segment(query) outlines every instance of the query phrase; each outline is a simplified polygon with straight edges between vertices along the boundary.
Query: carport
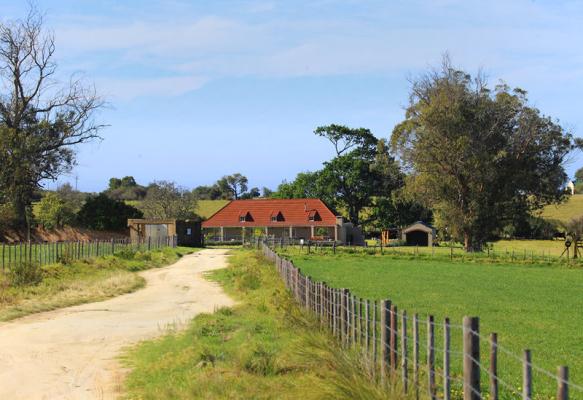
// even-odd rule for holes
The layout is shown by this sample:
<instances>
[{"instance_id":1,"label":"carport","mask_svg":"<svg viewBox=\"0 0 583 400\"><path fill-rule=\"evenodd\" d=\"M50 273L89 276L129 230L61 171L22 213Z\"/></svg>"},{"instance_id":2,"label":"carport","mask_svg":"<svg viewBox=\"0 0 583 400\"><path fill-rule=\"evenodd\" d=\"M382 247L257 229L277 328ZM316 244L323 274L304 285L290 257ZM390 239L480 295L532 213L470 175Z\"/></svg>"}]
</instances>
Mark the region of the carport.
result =
<instances>
[{"instance_id":1,"label":"carport","mask_svg":"<svg viewBox=\"0 0 583 400\"><path fill-rule=\"evenodd\" d=\"M433 244L435 237L435 229L431 226L423 222L419 221L402 230L402 239L407 245L412 246L426 246L430 247L434 245Z\"/></svg>"}]
</instances>

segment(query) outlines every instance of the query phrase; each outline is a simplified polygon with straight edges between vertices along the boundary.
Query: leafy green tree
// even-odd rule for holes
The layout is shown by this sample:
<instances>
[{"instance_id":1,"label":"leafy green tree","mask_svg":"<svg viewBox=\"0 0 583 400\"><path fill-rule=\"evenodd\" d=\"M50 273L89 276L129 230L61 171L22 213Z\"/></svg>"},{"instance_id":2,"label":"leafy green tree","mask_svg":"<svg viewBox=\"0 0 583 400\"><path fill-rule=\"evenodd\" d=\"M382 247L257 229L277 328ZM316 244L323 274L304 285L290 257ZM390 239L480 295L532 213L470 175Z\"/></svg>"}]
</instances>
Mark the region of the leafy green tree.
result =
<instances>
[{"instance_id":1,"label":"leafy green tree","mask_svg":"<svg viewBox=\"0 0 583 400\"><path fill-rule=\"evenodd\" d=\"M47 229L53 229L60 228L66 225L73 223L75 216L75 203L67 202L58 192L47 192L39 203L36 212L36 219Z\"/></svg>"},{"instance_id":2,"label":"leafy green tree","mask_svg":"<svg viewBox=\"0 0 583 400\"><path fill-rule=\"evenodd\" d=\"M525 91L502 85L490 89L481 77L474 78L465 72L454 68L446 57L441 69L426 74L412 84L410 103L406 111L405 120L394 128L391 140L392 148L404 163L411 176L408 182L408 191L433 210L438 224L456 237L463 240L466 251L480 250L488 237L505 223L517 207L533 211L549 203L561 201L564 195L562 188L567 178L563 165L567 156L579 143L558 124L535 108L529 106Z\"/></svg>"},{"instance_id":3,"label":"leafy green tree","mask_svg":"<svg viewBox=\"0 0 583 400\"><path fill-rule=\"evenodd\" d=\"M396 192L391 197L380 197L376 198L372 207L372 214L370 218L373 226L376 230L380 230L395 227L405 227L417 221L422 221L428 223L432 221L432 214L431 210L427 208L420 203L414 200L408 199Z\"/></svg>"},{"instance_id":4,"label":"leafy green tree","mask_svg":"<svg viewBox=\"0 0 583 400\"><path fill-rule=\"evenodd\" d=\"M290 182L285 181L280 184L277 189L272 195L272 197L289 199L294 198L322 198L324 201L325 194L321 190L318 179L319 179L319 172L302 172L297 174L296 178Z\"/></svg>"},{"instance_id":5,"label":"leafy green tree","mask_svg":"<svg viewBox=\"0 0 583 400\"><path fill-rule=\"evenodd\" d=\"M222 193L219 187L216 184L211 186L199 186L192 190L192 194L196 200L216 200L222 198Z\"/></svg>"},{"instance_id":6,"label":"leafy green tree","mask_svg":"<svg viewBox=\"0 0 583 400\"><path fill-rule=\"evenodd\" d=\"M126 176L122 178L110 178L109 183L108 189L104 193L110 197L114 199L121 200L142 200L146 196L147 190L144 186L138 185L136 181L133 176Z\"/></svg>"},{"instance_id":7,"label":"leafy green tree","mask_svg":"<svg viewBox=\"0 0 583 400\"><path fill-rule=\"evenodd\" d=\"M106 194L102 193L96 196L91 196L86 199L85 203L77 214L77 221L82 226L91 229L100 230L119 231L127 228L127 220L131 218L142 218L144 214L140 210L122 201L111 199Z\"/></svg>"},{"instance_id":8,"label":"leafy green tree","mask_svg":"<svg viewBox=\"0 0 583 400\"><path fill-rule=\"evenodd\" d=\"M171 218L184 219L197 217L193 210L196 208L196 200L192 193L178 186L174 182L162 181L156 181L149 185L146 197L141 203L140 208L143 212L146 218L153 218L164 219Z\"/></svg>"},{"instance_id":9,"label":"leafy green tree","mask_svg":"<svg viewBox=\"0 0 583 400\"><path fill-rule=\"evenodd\" d=\"M579 168L575 173L575 179L577 183L583 182L583 167L581 168Z\"/></svg>"},{"instance_id":10,"label":"leafy green tree","mask_svg":"<svg viewBox=\"0 0 583 400\"><path fill-rule=\"evenodd\" d=\"M259 189L260 188L254 187L242 194L240 196L241 199L251 199L256 198L261 196L261 193Z\"/></svg>"},{"instance_id":11,"label":"leafy green tree","mask_svg":"<svg viewBox=\"0 0 583 400\"><path fill-rule=\"evenodd\" d=\"M0 106L0 188L16 214L17 222L21 225L26 224L26 210L30 205L35 192L43 180L54 180L61 174L70 170L74 164L77 145L98 138L98 132L103 126L94 122L95 111L102 107L103 102L92 87L85 84L75 76L64 85L60 85L56 79L57 68L54 61L55 47L54 36L43 28L43 16L32 7L25 19L0 23Z\"/></svg>"},{"instance_id":12,"label":"leafy green tree","mask_svg":"<svg viewBox=\"0 0 583 400\"><path fill-rule=\"evenodd\" d=\"M357 225L371 222L371 218L361 219L361 213L363 209L374 205L376 197L390 197L392 192L402 186L403 176L397 163L389 154L385 141L376 139L369 130L362 128L357 129L321 127L316 130L316 135L320 130L333 144L342 141L342 145L334 144L338 155L330 161L324 163L324 167L319 173L317 183L319 187L318 191L325 194L324 198L327 203L338 209L342 208L347 210L350 221Z\"/></svg>"},{"instance_id":13,"label":"leafy green tree","mask_svg":"<svg viewBox=\"0 0 583 400\"><path fill-rule=\"evenodd\" d=\"M232 175L224 176L215 183L220 190L224 198L229 199L233 199L237 200L247 191L248 187L248 178L239 173L236 173Z\"/></svg>"}]
</instances>

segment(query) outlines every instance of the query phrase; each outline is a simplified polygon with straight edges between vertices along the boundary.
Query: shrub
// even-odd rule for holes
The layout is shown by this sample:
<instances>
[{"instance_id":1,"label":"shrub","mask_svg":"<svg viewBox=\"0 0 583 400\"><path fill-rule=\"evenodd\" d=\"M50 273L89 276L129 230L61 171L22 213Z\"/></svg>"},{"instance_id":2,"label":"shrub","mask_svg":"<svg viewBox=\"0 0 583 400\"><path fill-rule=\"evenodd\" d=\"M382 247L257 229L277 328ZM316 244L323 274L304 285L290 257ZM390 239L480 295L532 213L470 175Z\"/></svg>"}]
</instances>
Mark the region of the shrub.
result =
<instances>
[{"instance_id":1,"label":"shrub","mask_svg":"<svg viewBox=\"0 0 583 400\"><path fill-rule=\"evenodd\" d=\"M137 251L129 247L126 247L119 250L114 254L118 257L125 260L131 260L135 259L137 252Z\"/></svg>"},{"instance_id":2,"label":"shrub","mask_svg":"<svg viewBox=\"0 0 583 400\"><path fill-rule=\"evenodd\" d=\"M127 219L132 218L142 218L143 214L140 210L121 201L111 199L103 193L97 196L89 197L77 215L78 222L84 227L97 230L108 230L119 231L125 229L127 225Z\"/></svg>"},{"instance_id":3,"label":"shrub","mask_svg":"<svg viewBox=\"0 0 583 400\"><path fill-rule=\"evenodd\" d=\"M39 284L42 280L43 276L41 267L38 263L30 262L24 262L13 266L10 270L9 274L9 278L11 285L16 286L35 285Z\"/></svg>"},{"instance_id":4,"label":"shrub","mask_svg":"<svg viewBox=\"0 0 583 400\"><path fill-rule=\"evenodd\" d=\"M61 227L65 225L70 224L74 221L74 205L67 202L56 192L47 192L38 204L38 208L36 213L36 217L43 226L48 229L53 229Z\"/></svg>"}]
</instances>

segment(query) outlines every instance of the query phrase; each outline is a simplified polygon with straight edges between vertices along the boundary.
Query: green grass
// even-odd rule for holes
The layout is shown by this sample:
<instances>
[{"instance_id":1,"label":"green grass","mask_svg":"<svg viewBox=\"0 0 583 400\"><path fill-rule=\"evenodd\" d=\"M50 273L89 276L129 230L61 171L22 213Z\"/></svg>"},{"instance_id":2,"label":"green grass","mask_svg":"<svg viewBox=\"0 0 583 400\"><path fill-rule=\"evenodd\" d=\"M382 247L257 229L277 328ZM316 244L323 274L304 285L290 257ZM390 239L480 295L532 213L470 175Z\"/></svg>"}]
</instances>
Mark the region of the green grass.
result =
<instances>
[{"instance_id":1,"label":"green grass","mask_svg":"<svg viewBox=\"0 0 583 400\"><path fill-rule=\"evenodd\" d=\"M383 253L388 255L419 256L435 259L450 259L453 255L453 259L471 260L489 262L499 262L503 261L518 262L530 261L541 262L566 262L565 258L560 258L564 248L564 240L502 240L489 243L490 250L484 249L484 252L472 253L465 252L461 244L457 244L450 248L446 245L430 247L396 246L383 247ZM339 247L337 251L358 254L380 254L381 250L377 241L372 240L367 247ZM317 253L332 253L331 247L319 248L311 247ZM299 247L295 247L295 251L291 251L292 256L300 253ZM304 246L303 254L307 252L307 246Z\"/></svg>"},{"instance_id":2,"label":"green grass","mask_svg":"<svg viewBox=\"0 0 583 400\"><path fill-rule=\"evenodd\" d=\"M195 208L195 213L205 219L209 218L211 216L227 204L230 200L198 200L196 210Z\"/></svg>"},{"instance_id":3,"label":"green grass","mask_svg":"<svg viewBox=\"0 0 583 400\"><path fill-rule=\"evenodd\" d=\"M31 314L84 303L99 301L136 290L144 286L144 280L134 272L171 264L184 254L192 252L192 248L166 248L149 252L126 252L113 256L102 257L73 262L65 265L60 263L43 266L40 272L42 279L38 284L16 285L11 281L11 274L0 274L0 321L5 321Z\"/></svg>"},{"instance_id":4,"label":"green grass","mask_svg":"<svg viewBox=\"0 0 583 400\"><path fill-rule=\"evenodd\" d=\"M441 323L447 315L455 326L461 325L463 316L480 316L481 334L486 336L491 332L497 332L501 346L520 356L525 348L533 351L533 363L554 372L559 365L568 365L573 382L583 383L583 319L579 313L583 308L583 269L579 267L571 268L557 264L512 264L506 261L491 262L433 259L426 257L351 254L331 255L299 255L292 250L292 259L303 272L316 280L322 280L334 287L347 288L360 297L372 299L390 299L402 310L406 310L409 314L434 315L438 324L436 342L441 349ZM519 361L505 354L501 354L499 364L501 378L517 389L520 385L521 367ZM553 379L534 372L535 391L546 394L554 393L556 383ZM452 342L455 350L461 350L461 332L457 327L452 330ZM461 362L458 353L454 358L453 370L460 372ZM483 361L487 359L487 346L482 340Z\"/></svg>"},{"instance_id":5,"label":"green grass","mask_svg":"<svg viewBox=\"0 0 583 400\"><path fill-rule=\"evenodd\" d=\"M130 350L124 357L125 364L131 370L125 383L125 398L132 399L319 399L325 398L344 399L363 398L376 399L387 398L387 389L370 383L355 355L339 349L329 335L320 330L318 323L298 309L284 288L273 267L255 252L247 250L235 250L230 260L229 268L214 272L207 277L219 282L231 296L239 300L236 307L219 309L213 314L198 315L186 331L168 334L159 339L145 342Z\"/></svg>"},{"instance_id":6,"label":"green grass","mask_svg":"<svg viewBox=\"0 0 583 400\"><path fill-rule=\"evenodd\" d=\"M207 219L227 204L230 200L198 200L195 209L193 210L196 214L204 219ZM126 200L125 203L133 206L140 209L141 201L139 200L133 200L135 201Z\"/></svg>"},{"instance_id":7,"label":"green grass","mask_svg":"<svg viewBox=\"0 0 583 400\"><path fill-rule=\"evenodd\" d=\"M558 205L550 205L544 208L542 215L544 219L555 220L566 222L577 217L583 216L583 194L576 194L571 196L565 203Z\"/></svg>"}]
</instances>

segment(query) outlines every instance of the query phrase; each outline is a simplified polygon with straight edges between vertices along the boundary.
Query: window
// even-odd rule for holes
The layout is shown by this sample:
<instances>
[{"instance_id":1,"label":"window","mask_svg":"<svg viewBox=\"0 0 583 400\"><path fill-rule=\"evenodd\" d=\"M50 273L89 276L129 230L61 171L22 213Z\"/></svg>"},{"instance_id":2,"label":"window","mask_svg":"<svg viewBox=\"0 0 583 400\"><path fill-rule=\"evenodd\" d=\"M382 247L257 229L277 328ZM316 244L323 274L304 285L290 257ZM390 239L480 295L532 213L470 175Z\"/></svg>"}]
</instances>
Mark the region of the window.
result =
<instances>
[{"instance_id":1,"label":"window","mask_svg":"<svg viewBox=\"0 0 583 400\"><path fill-rule=\"evenodd\" d=\"M246 218L246 217L245 215L241 215L239 218L239 222L245 222Z\"/></svg>"},{"instance_id":2,"label":"window","mask_svg":"<svg viewBox=\"0 0 583 400\"><path fill-rule=\"evenodd\" d=\"M311 212L310 210L308 217L309 221L321 221L321 220L320 216L318 212L319 211L313 210Z\"/></svg>"},{"instance_id":3,"label":"window","mask_svg":"<svg viewBox=\"0 0 583 400\"><path fill-rule=\"evenodd\" d=\"M278 218L277 219L277 215L272 215L271 218L271 222L277 222Z\"/></svg>"}]
</instances>

